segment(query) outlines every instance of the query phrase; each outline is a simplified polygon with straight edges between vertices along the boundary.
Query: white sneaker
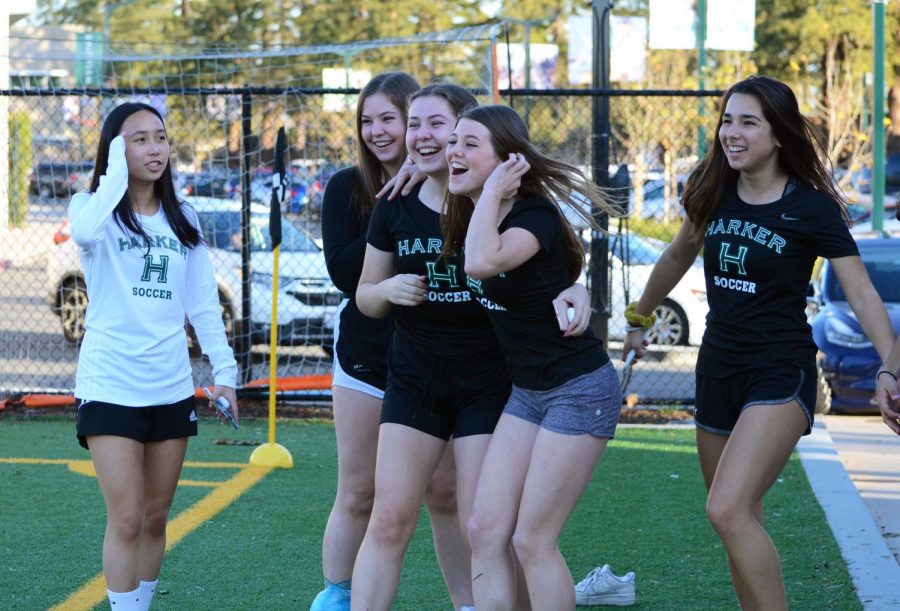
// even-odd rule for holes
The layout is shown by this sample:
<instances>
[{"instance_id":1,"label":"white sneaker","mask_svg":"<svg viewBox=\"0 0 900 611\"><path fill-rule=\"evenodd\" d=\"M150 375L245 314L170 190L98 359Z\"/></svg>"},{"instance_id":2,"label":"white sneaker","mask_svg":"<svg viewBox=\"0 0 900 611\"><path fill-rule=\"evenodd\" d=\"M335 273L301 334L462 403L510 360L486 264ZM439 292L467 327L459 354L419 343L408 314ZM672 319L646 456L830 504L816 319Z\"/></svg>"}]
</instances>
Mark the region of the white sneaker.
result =
<instances>
[{"instance_id":1,"label":"white sneaker","mask_svg":"<svg viewBox=\"0 0 900 611\"><path fill-rule=\"evenodd\" d=\"M627 606L635 603L635 572L629 572L625 575L620 577L613 574L607 564L592 570L584 579L575 586L576 604L589 606L604 605Z\"/></svg>"}]
</instances>

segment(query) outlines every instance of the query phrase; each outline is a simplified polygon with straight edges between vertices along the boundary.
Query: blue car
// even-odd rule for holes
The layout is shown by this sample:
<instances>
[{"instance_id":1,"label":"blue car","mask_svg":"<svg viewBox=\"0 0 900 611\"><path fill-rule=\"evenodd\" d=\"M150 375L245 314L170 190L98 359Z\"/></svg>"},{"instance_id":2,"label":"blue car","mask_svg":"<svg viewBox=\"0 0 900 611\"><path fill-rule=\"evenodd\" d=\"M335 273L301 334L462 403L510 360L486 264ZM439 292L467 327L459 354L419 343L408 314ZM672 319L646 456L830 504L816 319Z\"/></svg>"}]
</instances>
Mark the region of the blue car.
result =
<instances>
[{"instance_id":1,"label":"blue car","mask_svg":"<svg viewBox=\"0 0 900 611\"><path fill-rule=\"evenodd\" d=\"M832 266L826 260L812 282L816 296L810 301L815 314L811 323L814 339L818 349L819 389L816 412L877 413L877 407L871 401L874 394L874 378L881 361L850 307ZM900 330L900 237L859 237L857 242L862 260L875 287L888 310L895 336Z\"/></svg>"}]
</instances>

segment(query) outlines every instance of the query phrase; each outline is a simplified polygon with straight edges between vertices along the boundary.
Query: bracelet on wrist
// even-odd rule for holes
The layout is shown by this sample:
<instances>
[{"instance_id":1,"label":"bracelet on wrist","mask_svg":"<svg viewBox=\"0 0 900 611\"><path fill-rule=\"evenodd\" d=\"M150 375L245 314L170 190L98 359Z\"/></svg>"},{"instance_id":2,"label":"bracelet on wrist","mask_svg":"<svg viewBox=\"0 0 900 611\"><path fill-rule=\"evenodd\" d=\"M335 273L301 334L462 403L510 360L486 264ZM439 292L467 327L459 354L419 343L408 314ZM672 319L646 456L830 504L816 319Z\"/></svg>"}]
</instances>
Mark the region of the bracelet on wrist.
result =
<instances>
[{"instance_id":1,"label":"bracelet on wrist","mask_svg":"<svg viewBox=\"0 0 900 611\"><path fill-rule=\"evenodd\" d=\"M884 369L877 371L876 378L876 382L880 377L881 375L886 374L890 376L896 384L898 382L898 378L897 377L894 373L889 370L885 369Z\"/></svg>"},{"instance_id":2,"label":"bracelet on wrist","mask_svg":"<svg viewBox=\"0 0 900 611\"><path fill-rule=\"evenodd\" d=\"M648 328L642 326L636 325L626 324L625 329L625 333L630 333L638 331L646 331L647 329Z\"/></svg>"},{"instance_id":3,"label":"bracelet on wrist","mask_svg":"<svg viewBox=\"0 0 900 611\"><path fill-rule=\"evenodd\" d=\"M639 314L635 311L637 304L635 301L626 306L624 315L626 320L629 325L645 328L652 328L656 321L656 316L652 314L646 316Z\"/></svg>"}]
</instances>

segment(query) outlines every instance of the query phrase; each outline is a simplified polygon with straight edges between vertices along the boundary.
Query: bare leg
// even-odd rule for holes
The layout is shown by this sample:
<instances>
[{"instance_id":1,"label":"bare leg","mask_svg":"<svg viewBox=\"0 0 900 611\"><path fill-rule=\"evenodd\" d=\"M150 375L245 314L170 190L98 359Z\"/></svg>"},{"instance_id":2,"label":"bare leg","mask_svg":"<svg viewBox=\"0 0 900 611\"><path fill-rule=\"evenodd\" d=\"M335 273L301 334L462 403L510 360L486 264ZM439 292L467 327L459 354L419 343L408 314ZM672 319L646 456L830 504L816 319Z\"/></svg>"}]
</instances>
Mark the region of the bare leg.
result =
<instances>
[{"instance_id":1,"label":"bare leg","mask_svg":"<svg viewBox=\"0 0 900 611\"><path fill-rule=\"evenodd\" d=\"M749 599L744 608L769 611L787 610L787 605L778 553L755 513L764 495L781 472L808 423L800 407L794 401L779 405L757 405L744 410L739 419L721 456L707 501L707 515L726 549Z\"/></svg>"},{"instance_id":2,"label":"bare leg","mask_svg":"<svg viewBox=\"0 0 900 611\"><path fill-rule=\"evenodd\" d=\"M532 608L539 610L562 610L575 608L574 584L566 562L558 547L559 534L585 490L597 462L609 440L589 435L566 435L540 429L535 439L522 497L518 520L513 537L513 545L524 571Z\"/></svg>"},{"instance_id":3,"label":"bare leg","mask_svg":"<svg viewBox=\"0 0 900 611\"><path fill-rule=\"evenodd\" d=\"M465 526L471 516L478 482L483 464L492 436L487 434L465 436L453 442L457 467L458 532L465 547L465 555L468 598L463 604L474 605L473 585L471 575L471 560L472 556Z\"/></svg>"},{"instance_id":4,"label":"bare leg","mask_svg":"<svg viewBox=\"0 0 900 611\"><path fill-rule=\"evenodd\" d=\"M707 492L711 487L722 454L728 441L729 436L706 431L698 427L696 433L698 456ZM726 551L731 577L738 600L743 609L749 609L751 598L748 588L735 569L733 561ZM764 525L764 506L761 498L754 509L754 515L760 524Z\"/></svg>"},{"instance_id":5,"label":"bare leg","mask_svg":"<svg viewBox=\"0 0 900 611\"><path fill-rule=\"evenodd\" d=\"M382 401L368 394L335 385L332 390L333 396L333 410L338 452L338 478L336 498L327 523L323 539L323 571L325 578L334 583L338 583L351 579L354 561L366 531L374 497L374 483L379 421Z\"/></svg>"},{"instance_id":6,"label":"bare leg","mask_svg":"<svg viewBox=\"0 0 900 611\"><path fill-rule=\"evenodd\" d=\"M108 589L114 592L130 592L138 587L138 558L143 518L144 471L143 467L144 445L134 440L123 437L102 435L91 436L87 439L98 481L103 494L107 512L107 523L103 547L103 569Z\"/></svg>"},{"instance_id":7,"label":"bare leg","mask_svg":"<svg viewBox=\"0 0 900 611\"><path fill-rule=\"evenodd\" d=\"M144 516L137 562L137 578L143 581L155 581L159 573L166 545L166 526L169 512L177 486L183 464L188 442L188 437L156 442L147 442L144 451Z\"/></svg>"},{"instance_id":8,"label":"bare leg","mask_svg":"<svg viewBox=\"0 0 900 611\"><path fill-rule=\"evenodd\" d=\"M395 597L404 555L415 529L425 490L444 451L445 441L408 427L389 423L380 426L375 482L376 493L371 517L353 569L351 609L362 611L388 611Z\"/></svg>"},{"instance_id":9,"label":"bare leg","mask_svg":"<svg viewBox=\"0 0 900 611\"><path fill-rule=\"evenodd\" d=\"M517 592L516 565L511 544L534 440L539 430L537 425L504 413L496 427L485 456L476 489L472 514L468 520L468 535L472 548L472 575L476 609L483 611L516 609Z\"/></svg>"},{"instance_id":10,"label":"bare leg","mask_svg":"<svg viewBox=\"0 0 900 611\"><path fill-rule=\"evenodd\" d=\"M458 504L457 483L457 468L454 456L455 441L451 440L446 446L440 461L426 490L425 501L431 524L436 555L454 607L458 609L462 605L472 605L472 596L470 566L470 552L462 534Z\"/></svg>"}]
</instances>

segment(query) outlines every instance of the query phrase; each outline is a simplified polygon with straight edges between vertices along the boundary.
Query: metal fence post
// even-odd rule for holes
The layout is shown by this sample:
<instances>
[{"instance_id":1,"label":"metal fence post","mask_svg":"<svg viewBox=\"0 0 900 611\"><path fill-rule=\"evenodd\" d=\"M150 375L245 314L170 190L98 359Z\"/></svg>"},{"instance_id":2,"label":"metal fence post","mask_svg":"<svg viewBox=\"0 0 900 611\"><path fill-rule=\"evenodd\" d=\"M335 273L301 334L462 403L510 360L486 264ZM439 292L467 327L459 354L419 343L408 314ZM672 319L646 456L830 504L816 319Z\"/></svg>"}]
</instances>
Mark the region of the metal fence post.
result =
<instances>
[{"instance_id":1,"label":"metal fence post","mask_svg":"<svg viewBox=\"0 0 900 611\"><path fill-rule=\"evenodd\" d=\"M241 231L242 240L241 249L241 283L242 289L241 312L241 333L235 333L235 351L238 357L242 381L245 385L252 378L252 368L250 347L252 342L249 335L252 331L251 286L250 278L251 270L250 264L251 250L251 218L250 214L251 198L251 185L250 176L252 137L252 94L246 90L242 95L242 144L243 154L241 158L241 182L242 186Z\"/></svg>"},{"instance_id":2,"label":"metal fence post","mask_svg":"<svg viewBox=\"0 0 900 611\"><path fill-rule=\"evenodd\" d=\"M609 183L609 134L610 130L609 99L609 13L612 7L611 3L593 0L593 87L605 92L592 94L592 165L594 182L601 187L607 187ZM609 304L608 243L606 231L608 227L608 214L595 212L594 216L603 231L593 229L590 250L590 277L592 314L591 324L595 333L607 345L608 335Z\"/></svg>"}]
</instances>

